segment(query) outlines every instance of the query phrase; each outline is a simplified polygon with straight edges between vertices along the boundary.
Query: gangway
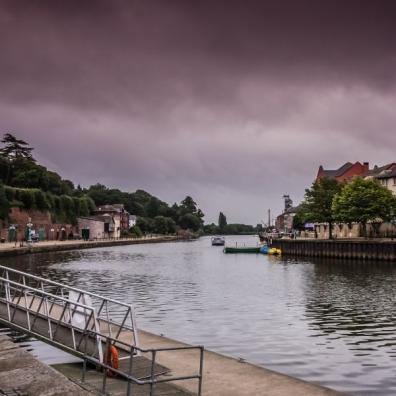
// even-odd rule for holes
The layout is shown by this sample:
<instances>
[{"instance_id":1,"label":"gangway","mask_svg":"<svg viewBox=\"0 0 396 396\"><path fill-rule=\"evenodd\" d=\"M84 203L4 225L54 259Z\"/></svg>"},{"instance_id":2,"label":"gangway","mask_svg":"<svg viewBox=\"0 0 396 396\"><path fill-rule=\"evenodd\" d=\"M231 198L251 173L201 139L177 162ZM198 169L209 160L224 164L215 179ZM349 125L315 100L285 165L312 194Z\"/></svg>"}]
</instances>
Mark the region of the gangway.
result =
<instances>
[{"instance_id":1,"label":"gangway","mask_svg":"<svg viewBox=\"0 0 396 396\"><path fill-rule=\"evenodd\" d=\"M149 395L154 395L156 385L161 383L197 379L197 394L201 396L204 348L200 346L189 346L162 348L141 348L139 344L138 330L136 326L135 313L131 305L93 293L0 265L0 322L6 326L27 334L82 359L83 363L82 381L84 380L87 362L95 365L103 371L103 387L101 391L106 392L106 376L111 373L127 381L126 394L132 396L132 384L149 386ZM176 353L194 349L198 351L197 373L185 375L172 375L169 369L156 363L156 357L160 353ZM120 357L119 367L115 368L111 358L112 346L116 347Z\"/></svg>"}]
</instances>

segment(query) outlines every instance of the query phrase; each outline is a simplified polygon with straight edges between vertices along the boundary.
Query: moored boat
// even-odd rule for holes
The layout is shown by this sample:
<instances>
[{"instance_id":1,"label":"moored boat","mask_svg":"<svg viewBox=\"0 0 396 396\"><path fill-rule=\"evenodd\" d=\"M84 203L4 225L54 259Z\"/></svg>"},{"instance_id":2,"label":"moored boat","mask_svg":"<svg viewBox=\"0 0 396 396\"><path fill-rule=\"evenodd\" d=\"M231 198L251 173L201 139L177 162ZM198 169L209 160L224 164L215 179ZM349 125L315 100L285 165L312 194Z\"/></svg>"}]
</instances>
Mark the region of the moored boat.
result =
<instances>
[{"instance_id":1,"label":"moored boat","mask_svg":"<svg viewBox=\"0 0 396 396\"><path fill-rule=\"evenodd\" d=\"M223 237L212 237L211 242L213 247L214 246L224 246L225 244L225 238Z\"/></svg>"},{"instance_id":2,"label":"moored boat","mask_svg":"<svg viewBox=\"0 0 396 396\"><path fill-rule=\"evenodd\" d=\"M224 248L224 253L260 253L260 247L229 247L229 246Z\"/></svg>"},{"instance_id":3,"label":"moored boat","mask_svg":"<svg viewBox=\"0 0 396 396\"><path fill-rule=\"evenodd\" d=\"M274 248L271 248L267 245L263 245L260 249L260 253L264 254L273 255L281 255L281 249Z\"/></svg>"}]
</instances>

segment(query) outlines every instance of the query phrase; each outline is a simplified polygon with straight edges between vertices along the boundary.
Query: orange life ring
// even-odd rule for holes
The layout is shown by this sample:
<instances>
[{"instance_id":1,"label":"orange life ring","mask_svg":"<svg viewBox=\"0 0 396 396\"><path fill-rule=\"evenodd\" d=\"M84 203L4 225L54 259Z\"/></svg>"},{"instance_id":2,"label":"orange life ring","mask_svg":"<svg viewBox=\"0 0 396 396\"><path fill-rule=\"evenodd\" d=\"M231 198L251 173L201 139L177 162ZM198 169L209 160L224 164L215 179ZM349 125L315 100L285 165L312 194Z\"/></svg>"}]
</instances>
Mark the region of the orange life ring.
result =
<instances>
[{"instance_id":1,"label":"orange life ring","mask_svg":"<svg viewBox=\"0 0 396 396\"><path fill-rule=\"evenodd\" d=\"M113 345L112 344L109 348L107 355L107 364L111 367L115 369L119 369L119 354L117 348ZM108 370L108 374L110 375L115 374L110 370Z\"/></svg>"}]
</instances>

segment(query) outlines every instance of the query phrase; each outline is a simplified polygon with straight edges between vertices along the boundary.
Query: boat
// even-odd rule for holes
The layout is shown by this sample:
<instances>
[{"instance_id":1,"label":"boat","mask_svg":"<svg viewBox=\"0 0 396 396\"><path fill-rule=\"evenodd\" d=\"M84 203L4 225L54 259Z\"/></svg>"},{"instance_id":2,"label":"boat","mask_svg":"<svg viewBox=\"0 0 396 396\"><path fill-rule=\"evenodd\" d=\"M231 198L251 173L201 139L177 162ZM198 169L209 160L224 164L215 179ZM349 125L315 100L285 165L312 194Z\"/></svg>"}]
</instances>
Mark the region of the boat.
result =
<instances>
[{"instance_id":1,"label":"boat","mask_svg":"<svg viewBox=\"0 0 396 396\"><path fill-rule=\"evenodd\" d=\"M225 252L223 253L254 253L256 254L260 253L260 247L225 247L223 251Z\"/></svg>"},{"instance_id":2,"label":"boat","mask_svg":"<svg viewBox=\"0 0 396 396\"><path fill-rule=\"evenodd\" d=\"M281 249L275 248L271 248L267 245L264 245L260 247L260 252L261 254L276 255L281 255Z\"/></svg>"},{"instance_id":3,"label":"boat","mask_svg":"<svg viewBox=\"0 0 396 396\"><path fill-rule=\"evenodd\" d=\"M212 237L211 242L213 247L214 246L224 246L225 244L225 238L223 237Z\"/></svg>"}]
</instances>

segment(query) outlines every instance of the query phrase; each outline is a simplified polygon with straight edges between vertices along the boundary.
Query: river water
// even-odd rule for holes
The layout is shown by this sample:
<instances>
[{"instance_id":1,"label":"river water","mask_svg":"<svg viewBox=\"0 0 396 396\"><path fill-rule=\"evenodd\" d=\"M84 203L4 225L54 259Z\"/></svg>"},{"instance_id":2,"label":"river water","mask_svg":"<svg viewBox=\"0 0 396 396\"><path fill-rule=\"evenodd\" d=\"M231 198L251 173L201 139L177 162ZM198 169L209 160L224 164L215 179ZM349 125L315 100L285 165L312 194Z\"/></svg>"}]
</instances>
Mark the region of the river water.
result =
<instances>
[{"instance_id":1,"label":"river water","mask_svg":"<svg viewBox=\"0 0 396 396\"><path fill-rule=\"evenodd\" d=\"M221 247L211 247L210 238L203 237L197 241L123 246L35 255L1 259L1 263L133 304L136 310L138 326L149 331L194 344L202 344L209 349L246 360L271 369L349 393L361 395L396 395L396 263L357 262L338 260L311 260L282 258L251 254L224 254ZM258 238L250 237L227 237L227 245L256 245Z\"/></svg>"}]
</instances>

